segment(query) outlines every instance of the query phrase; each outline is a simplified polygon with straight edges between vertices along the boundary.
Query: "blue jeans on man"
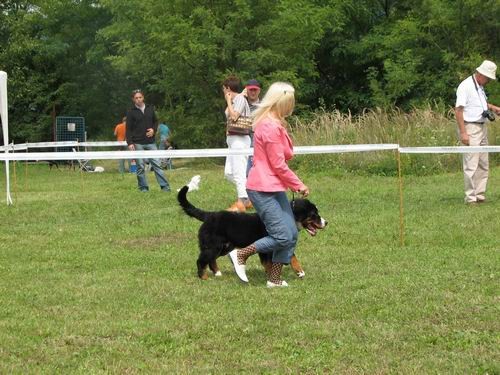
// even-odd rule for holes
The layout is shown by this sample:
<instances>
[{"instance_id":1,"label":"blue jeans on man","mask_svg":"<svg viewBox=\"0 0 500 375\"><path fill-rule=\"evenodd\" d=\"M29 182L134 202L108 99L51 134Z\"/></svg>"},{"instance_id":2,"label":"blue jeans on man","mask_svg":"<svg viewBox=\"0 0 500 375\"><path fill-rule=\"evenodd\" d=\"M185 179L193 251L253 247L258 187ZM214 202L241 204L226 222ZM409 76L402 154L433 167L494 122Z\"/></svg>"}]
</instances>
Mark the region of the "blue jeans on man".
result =
<instances>
[{"instance_id":1,"label":"blue jeans on man","mask_svg":"<svg viewBox=\"0 0 500 375\"><path fill-rule=\"evenodd\" d=\"M158 183L162 191L170 191L170 187L161 167L159 159L155 159L151 158L149 161L152 168L155 174ZM139 190L145 192L149 190L149 188L145 171L145 164L143 159L137 159L137 177ZM136 151L151 150L157 150L157 147L155 143L147 144L138 144L134 144Z\"/></svg>"},{"instance_id":2,"label":"blue jeans on man","mask_svg":"<svg viewBox=\"0 0 500 375\"><path fill-rule=\"evenodd\" d=\"M255 245L257 253L273 253L272 262L275 263L289 264L292 256L294 253L298 237L298 231L290 204L286 192L260 192L252 190L247 190L248 196L259 216L266 228L268 235L256 241Z\"/></svg>"},{"instance_id":3,"label":"blue jeans on man","mask_svg":"<svg viewBox=\"0 0 500 375\"><path fill-rule=\"evenodd\" d=\"M120 174L126 173L125 172L125 160L123 159L119 159L118 162L118 169ZM128 147L126 146L122 146L118 149L121 151L127 151L128 149ZM126 159L128 166L128 171L130 171L131 162L130 159Z\"/></svg>"}]
</instances>

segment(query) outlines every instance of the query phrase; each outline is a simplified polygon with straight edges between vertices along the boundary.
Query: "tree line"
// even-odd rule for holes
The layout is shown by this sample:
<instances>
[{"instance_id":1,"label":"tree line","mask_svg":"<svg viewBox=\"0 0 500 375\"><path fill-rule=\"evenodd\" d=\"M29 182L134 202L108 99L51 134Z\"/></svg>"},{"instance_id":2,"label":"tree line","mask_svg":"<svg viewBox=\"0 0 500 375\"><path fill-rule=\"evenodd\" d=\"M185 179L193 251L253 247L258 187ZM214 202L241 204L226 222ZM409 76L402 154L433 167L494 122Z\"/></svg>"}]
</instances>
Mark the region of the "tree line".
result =
<instances>
[{"instance_id":1,"label":"tree line","mask_svg":"<svg viewBox=\"0 0 500 375\"><path fill-rule=\"evenodd\" d=\"M297 114L303 115L319 109L358 113L367 108L401 108L405 110L432 102L448 106L453 105L456 86L486 58L500 63L500 3L496 0L170 0L143 0L139 2L120 0L3 0L0 4L0 68L9 74L9 118L11 138L16 142L51 140L53 115L84 116L89 137L93 139L112 139L112 130L131 104L130 91L139 88L145 90L147 102L155 105L160 118L171 124L177 144L183 147L213 147L224 145L222 81L228 74L236 74L244 81L254 77L262 82L264 89L275 80L288 81L296 87L298 100ZM488 86L490 99L500 101L500 85L493 83Z\"/></svg>"}]
</instances>

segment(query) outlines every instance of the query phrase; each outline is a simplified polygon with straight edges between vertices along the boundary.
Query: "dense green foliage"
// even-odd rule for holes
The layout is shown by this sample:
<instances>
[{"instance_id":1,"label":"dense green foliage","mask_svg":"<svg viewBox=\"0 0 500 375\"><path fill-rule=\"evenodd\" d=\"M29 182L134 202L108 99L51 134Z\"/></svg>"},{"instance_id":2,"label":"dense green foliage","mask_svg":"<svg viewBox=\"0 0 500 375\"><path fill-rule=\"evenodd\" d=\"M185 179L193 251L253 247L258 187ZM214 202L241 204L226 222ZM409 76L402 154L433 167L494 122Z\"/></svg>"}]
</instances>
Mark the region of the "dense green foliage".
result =
<instances>
[{"instance_id":1,"label":"dense green foliage","mask_svg":"<svg viewBox=\"0 0 500 375\"><path fill-rule=\"evenodd\" d=\"M240 0L186 1L182 0L129 2L120 0L6 0L0 6L0 68L9 74L9 105L12 138L17 142L51 139L51 114L85 116L90 137L111 139L113 126L128 108L130 90L139 87L146 91L146 100L155 105L162 118L172 125L177 143L182 147L223 146L223 102L220 87L221 80L229 73L236 73L244 80L255 77L267 85L276 80L288 80L297 87L299 116L318 108L356 113L374 107L409 109L432 101L452 106L455 86L486 58L500 62L500 6L497 0L343 0ZM500 88L497 82L488 86L492 103L500 102Z\"/></svg>"},{"instance_id":2,"label":"dense green foliage","mask_svg":"<svg viewBox=\"0 0 500 375\"><path fill-rule=\"evenodd\" d=\"M248 260L249 286L240 285L226 256L218 260L223 275L202 282L196 277L197 233L200 223L182 213L173 194L162 193L154 182L148 195L137 191L136 176L113 173L117 162L105 161L106 173L82 175L66 168L49 170L47 165L17 165L17 183L13 183L14 206L0 206L0 237L0 374L448 374L499 374L500 344L498 310L499 269L500 193L492 189L489 203L474 207L463 205L462 172L405 179L406 247L399 247L398 181L392 177L333 176L329 174L298 172L311 188L311 197L330 224L313 238L302 231L296 251L307 275L300 281L287 266L283 275L291 286L286 290L267 290L265 276L256 255ZM188 195L193 204L214 211L231 204L235 186L221 179L224 169L216 166L184 164L184 168L166 172L175 190L196 174L202 174L201 190ZM500 168L492 169L491 186L500 185ZM0 192L5 188L3 169L0 170Z\"/></svg>"}]
</instances>

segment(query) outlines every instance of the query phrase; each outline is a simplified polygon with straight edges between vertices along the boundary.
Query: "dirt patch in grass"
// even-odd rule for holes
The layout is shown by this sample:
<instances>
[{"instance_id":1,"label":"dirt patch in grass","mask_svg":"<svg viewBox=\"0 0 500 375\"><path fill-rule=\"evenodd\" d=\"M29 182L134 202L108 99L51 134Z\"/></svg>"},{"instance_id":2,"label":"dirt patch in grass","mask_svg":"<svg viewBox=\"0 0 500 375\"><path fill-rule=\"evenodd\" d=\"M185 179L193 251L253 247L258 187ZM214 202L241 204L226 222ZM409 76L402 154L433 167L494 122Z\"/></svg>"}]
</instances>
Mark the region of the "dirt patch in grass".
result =
<instances>
[{"instance_id":1,"label":"dirt patch in grass","mask_svg":"<svg viewBox=\"0 0 500 375\"><path fill-rule=\"evenodd\" d=\"M166 233L158 235L139 237L126 239L118 241L118 243L121 247L129 249L152 250L159 247L170 246L183 246L188 242L196 239L192 234L175 232L176 233Z\"/></svg>"}]
</instances>

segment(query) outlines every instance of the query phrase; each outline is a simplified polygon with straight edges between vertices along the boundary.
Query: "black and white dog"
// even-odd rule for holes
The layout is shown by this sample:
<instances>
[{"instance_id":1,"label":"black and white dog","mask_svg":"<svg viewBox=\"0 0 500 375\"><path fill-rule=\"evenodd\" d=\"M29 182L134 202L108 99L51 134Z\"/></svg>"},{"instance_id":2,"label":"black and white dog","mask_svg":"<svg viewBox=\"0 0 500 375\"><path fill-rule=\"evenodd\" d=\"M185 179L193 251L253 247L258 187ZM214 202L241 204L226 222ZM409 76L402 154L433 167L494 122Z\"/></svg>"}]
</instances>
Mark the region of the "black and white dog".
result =
<instances>
[{"instance_id":1,"label":"black and white dog","mask_svg":"<svg viewBox=\"0 0 500 375\"><path fill-rule=\"evenodd\" d=\"M266 236L268 232L257 214L252 214L224 211L208 212L195 207L187 199L187 192L198 188L200 177L196 175L188 185L181 188L178 193L178 202L186 214L199 220L203 223L199 229L198 236L200 253L197 262L198 276L202 279L207 279L206 269L207 265L216 277L222 275L217 264L217 258L227 254L235 248L243 248ZM307 199L293 199L291 205L299 231L302 227L312 236L316 235L318 229L324 229L328 222L321 217L315 205ZM300 278L305 274L295 255L291 259L291 266ZM259 254L260 259L267 273L271 264L272 254Z\"/></svg>"}]
</instances>

